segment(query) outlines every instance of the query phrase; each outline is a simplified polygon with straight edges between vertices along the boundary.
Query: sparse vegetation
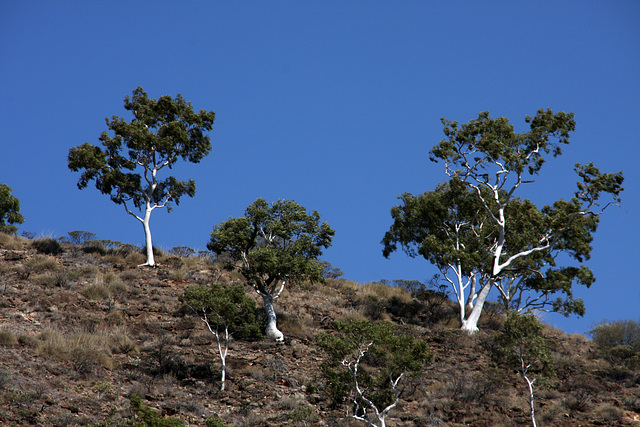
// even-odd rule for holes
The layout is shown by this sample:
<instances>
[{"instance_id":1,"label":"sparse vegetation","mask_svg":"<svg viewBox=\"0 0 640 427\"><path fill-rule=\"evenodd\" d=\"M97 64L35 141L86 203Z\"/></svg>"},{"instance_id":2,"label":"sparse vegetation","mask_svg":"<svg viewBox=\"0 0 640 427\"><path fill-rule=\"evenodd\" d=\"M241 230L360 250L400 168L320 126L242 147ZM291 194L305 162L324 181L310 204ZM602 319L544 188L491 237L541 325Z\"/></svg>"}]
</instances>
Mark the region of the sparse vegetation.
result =
<instances>
[{"instance_id":1,"label":"sparse vegetation","mask_svg":"<svg viewBox=\"0 0 640 427\"><path fill-rule=\"evenodd\" d=\"M288 338L279 344L250 332L230 342L225 391L220 391L221 364L215 362L216 338L179 298L188 288L219 283L223 289L250 286L239 273L223 271L220 262L204 256L181 257L175 253L158 257L158 268L141 270L130 257L145 257L136 251L128 255L96 252L88 254L62 243L65 251L56 255L36 253L22 237L4 235L10 256L2 260L2 323L0 333L0 425L103 426L162 425L215 426L266 426L359 425L363 422L346 417L346 408L352 416L366 407L366 397L382 411L396 400L389 374L398 379L397 367L413 358L391 358L393 343L411 357L409 341L430 349L434 359L417 370L410 369L397 381L398 404L386 414L387 425L461 426L466 425L524 425L531 420L524 381L517 372L497 365L489 356L500 344L494 340L510 328L502 311L483 314L482 333L471 337L459 329L456 307L436 281L425 283L398 280L361 284L341 278L327 278L324 284L303 283L286 288L279 300L278 323ZM638 368L633 362L634 323L608 322L597 328L593 341L546 327L539 332L548 339L549 360L557 375L554 388L536 388L536 413L542 425L584 425L632 426L640 414ZM354 347L349 327L336 325L361 325L362 336L390 339L372 344L360 359L356 376L363 396L352 395L354 378L348 367L355 367L361 347ZM257 308L254 320L265 322L265 312ZM172 256L180 259L182 266L167 263ZM259 297L252 292L244 295L255 303ZM538 363L530 368L537 376L542 365ZM177 271L184 275L185 281L175 280ZM373 408L366 413L376 423ZM365 332L379 327L384 333ZM141 398L132 404L133 394Z\"/></svg>"}]
</instances>

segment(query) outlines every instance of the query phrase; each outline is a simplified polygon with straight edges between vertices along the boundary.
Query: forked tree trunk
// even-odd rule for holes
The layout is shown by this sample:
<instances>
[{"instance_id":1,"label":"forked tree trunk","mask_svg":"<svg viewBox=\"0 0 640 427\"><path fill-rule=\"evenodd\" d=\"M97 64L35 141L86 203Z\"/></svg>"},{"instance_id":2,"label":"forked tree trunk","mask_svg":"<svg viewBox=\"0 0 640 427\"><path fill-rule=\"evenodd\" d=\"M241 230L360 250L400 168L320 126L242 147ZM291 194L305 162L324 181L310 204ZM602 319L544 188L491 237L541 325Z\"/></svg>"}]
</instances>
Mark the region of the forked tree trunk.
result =
<instances>
[{"instance_id":1,"label":"forked tree trunk","mask_svg":"<svg viewBox=\"0 0 640 427\"><path fill-rule=\"evenodd\" d=\"M261 293L263 300L264 307L267 317L267 326L265 331L268 338L272 338L276 341L283 341L284 339L283 333L277 328L277 322L276 313L273 306L273 301L274 299L272 295L265 293Z\"/></svg>"},{"instance_id":2,"label":"forked tree trunk","mask_svg":"<svg viewBox=\"0 0 640 427\"><path fill-rule=\"evenodd\" d=\"M229 340L228 325L225 324L225 346L223 351L221 346L219 334L216 335L218 346L219 355L221 360L221 391L225 391L226 369L226 358L229 346Z\"/></svg>"},{"instance_id":3,"label":"forked tree trunk","mask_svg":"<svg viewBox=\"0 0 640 427\"><path fill-rule=\"evenodd\" d=\"M535 382L535 378L533 381L529 379L525 373L521 373L524 378L526 381L529 389L530 397L530 406L532 425L533 427L537 427L537 425L535 417L534 395L533 384Z\"/></svg>"},{"instance_id":4,"label":"forked tree trunk","mask_svg":"<svg viewBox=\"0 0 640 427\"><path fill-rule=\"evenodd\" d=\"M461 329L465 331L470 335L475 334L479 330L477 326L484 304L493 285L493 280L489 280L481 289L478 295L475 303L467 318L462 321L462 325Z\"/></svg>"}]
</instances>

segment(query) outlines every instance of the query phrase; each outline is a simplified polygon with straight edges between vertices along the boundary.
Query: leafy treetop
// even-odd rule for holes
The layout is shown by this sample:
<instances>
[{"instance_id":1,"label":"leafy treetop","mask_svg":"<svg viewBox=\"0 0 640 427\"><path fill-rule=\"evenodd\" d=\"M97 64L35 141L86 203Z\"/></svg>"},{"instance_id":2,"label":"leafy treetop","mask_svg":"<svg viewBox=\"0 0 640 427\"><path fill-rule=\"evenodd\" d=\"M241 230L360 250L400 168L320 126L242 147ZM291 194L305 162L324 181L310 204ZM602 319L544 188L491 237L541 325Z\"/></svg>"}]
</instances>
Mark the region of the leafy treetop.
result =
<instances>
[{"instance_id":1,"label":"leafy treetop","mask_svg":"<svg viewBox=\"0 0 640 427\"><path fill-rule=\"evenodd\" d=\"M318 212L307 213L304 208L292 200L279 200L271 205L262 198L258 199L248 206L244 216L230 219L215 227L207 248L225 261L228 269L237 269L256 289L261 294L273 295L279 283L286 281L298 282L306 280L323 281L324 266L316 261L323 249L330 246L334 232L325 221L321 223Z\"/></svg>"}]
</instances>

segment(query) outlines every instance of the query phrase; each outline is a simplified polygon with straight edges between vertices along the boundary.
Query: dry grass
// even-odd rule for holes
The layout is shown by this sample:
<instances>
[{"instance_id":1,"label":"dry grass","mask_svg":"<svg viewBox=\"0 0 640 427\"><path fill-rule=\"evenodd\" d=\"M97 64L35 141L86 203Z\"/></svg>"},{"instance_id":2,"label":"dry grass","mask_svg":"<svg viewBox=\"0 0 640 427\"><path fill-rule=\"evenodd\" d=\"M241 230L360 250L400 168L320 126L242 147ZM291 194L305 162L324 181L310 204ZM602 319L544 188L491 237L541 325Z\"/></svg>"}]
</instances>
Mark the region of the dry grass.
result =
<instances>
[{"instance_id":1,"label":"dry grass","mask_svg":"<svg viewBox=\"0 0 640 427\"><path fill-rule=\"evenodd\" d=\"M111 354L126 354L134 356L140 353L139 346L129 335L125 327L120 326L113 328L98 328L93 332L82 331L66 334L56 329L48 329L38 335L35 349L35 353L51 360L62 362L70 362L75 371L80 374L89 374L95 372L97 368L115 369L115 362Z\"/></svg>"},{"instance_id":2,"label":"dry grass","mask_svg":"<svg viewBox=\"0 0 640 427\"><path fill-rule=\"evenodd\" d=\"M119 299L128 289L127 285L122 282L116 275L112 273L105 274L98 274L95 278L93 284L87 285L80 290L80 293L87 298L93 300Z\"/></svg>"},{"instance_id":3,"label":"dry grass","mask_svg":"<svg viewBox=\"0 0 640 427\"><path fill-rule=\"evenodd\" d=\"M187 276L185 271L181 269L172 269L169 274L169 278L174 281L178 282L182 282L186 281Z\"/></svg>"},{"instance_id":4,"label":"dry grass","mask_svg":"<svg viewBox=\"0 0 640 427\"><path fill-rule=\"evenodd\" d=\"M23 264L26 269L31 273L41 273L45 271L58 271L59 267L58 263L55 257L44 255L36 255L36 256L28 260Z\"/></svg>"},{"instance_id":5,"label":"dry grass","mask_svg":"<svg viewBox=\"0 0 640 427\"><path fill-rule=\"evenodd\" d=\"M25 246L26 239L17 236L4 233L0 233L0 247L9 250L14 250L16 251L23 250Z\"/></svg>"},{"instance_id":6,"label":"dry grass","mask_svg":"<svg viewBox=\"0 0 640 427\"><path fill-rule=\"evenodd\" d=\"M371 282L363 285L358 289L357 294L359 298L365 299L372 296L381 300L390 300L394 298L404 303L409 303L412 299L411 295L407 289L389 286L378 282Z\"/></svg>"},{"instance_id":7,"label":"dry grass","mask_svg":"<svg viewBox=\"0 0 640 427\"><path fill-rule=\"evenodd\" d=\"M370 320L370 318L363 307L359 307L357 308L350 308L343 312L338 316L337 316L336 320L343 321L355 321L353 322Z\"/></svg>"},{"instance_id":8,"label":"dry grass","mask_svg":"<svg viewBox=\"0 0 640 427\"><path fill-rule=\"evenodd\" d=\"M130 254L125 257L125 262L127 266L134 267L143 264L146 262L146 256L138 252L135 252Z\"/></svg>"},{"instance_id":9,"label":"dry grass","mask_svg":"<svg viewBox=\"0 0 640 427\"><path fill-rule=\"evenodd\" d=\"M278 328L286 335L294 335L303 336L308 334L308 328L304 321L300 320L299 316L294 316L290 314L286 313L280 313L278 317Z\"/></svg>"},{"instance_id":10,"label":"dry grass","mask_svg":"<svg viewBox=\"0 0 640 427\"><path fill-rule=\"evenodd\" d=\"M0 346L10 347L14 346L18 343L18 339L15 334L11 331L3 329L1 330L0 331Z\"/></svg>"}]
</instances>

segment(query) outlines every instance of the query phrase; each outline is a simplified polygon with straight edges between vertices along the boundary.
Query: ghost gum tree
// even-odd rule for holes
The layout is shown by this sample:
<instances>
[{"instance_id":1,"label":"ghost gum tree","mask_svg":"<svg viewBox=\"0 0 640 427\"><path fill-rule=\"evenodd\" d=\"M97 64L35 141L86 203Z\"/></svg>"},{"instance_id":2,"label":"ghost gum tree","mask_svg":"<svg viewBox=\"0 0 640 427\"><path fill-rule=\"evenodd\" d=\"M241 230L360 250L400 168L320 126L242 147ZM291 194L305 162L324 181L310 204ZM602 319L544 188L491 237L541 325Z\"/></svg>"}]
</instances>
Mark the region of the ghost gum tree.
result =
<instances>
[{"instance_id":1,"label":"ghost gum tree","mask_svg":"<svg viewBox=\"0 0 640 427\"><path fill-rule=\"evenodd\" d=\"M575 170L580 180L573 196L569 200L559 199L550 206L539 208L530 200L517 197L522 188L533 183L549 156L559 156L575 128L574 113L554 113L550 110L539 110L535 117L525 117L531 129L524 133L516 133L506 117L491 118L488 112L481 113L478 118L462 125L443 119L445 138L430 151L431 161L443 161L448 179L434 190L417 196L407 193L401 196L402 204L392 209L393 224L382 240L386 258L400 246L410 256L421 255L440 269L452 286L459 304L462 329L474 334L486 299L494 286L499 290L501 302L507 310L547 309L567 315L571 313L584 314L582 300L572 298L572 284L592 285L594 279L592 271L580 263L590 258L591 243L602 213L609 205L619 203L623 180L622 173L603 173L591 163L585 165L575 164ZM563 253L581 265L558 267L557 257ZM553 298L556 294L564 294L565 299Z\"/></svg>"},{"instance_id":2,"label":"ghost gum tree","mask_svg":"<svg viewBox=\"0 0 640 427\"><path fill-rule=\"evenodd\" d=\"M127 213L140 221L144 229L147 258L146 265L155 266L150 226L150 217L153 210L166 207L170 212L172 203L178 205L182 195L195 196L195 184L193 180L181 181L172 176L160 180L158 174L165 168L170 169L179 159L198 164L211 150L210 137L205 133L212 130L215 117L215 112L202 110L195 112L191 104L187 102L178 94L174 99L167 95L151 100L143 88L139 87L133 91L132 97L126 96L124 100L124 108L133 114L131 121L115 116L106 119L107 126L112 134L105 130L99 138L102 147L85 143L69 150L68 165L73 172L82 171L77 188L84 189L92 180L101 193L109 195L112 201L123 206ZM134 208L142 212L138 215L134 212Z\"/></svg>"},{"instance_id":3,"label":"ghost gum tree","mask_svg":"<svg viewBox=\"0 0 640 427\"><path fill-rule=\"evenodd\" d=\"M329 247L335 233L325 221L321 223L318 212L307 213L304 207L291 200L279 200L271 205L262 198L258 199L247 207L244 216L230 219L214 227L207 248L223 260L226 269L239 271L248 282L262 298L267 317L266 335L278 341L282 341L284 337L277 327L277 319L273 303L281 294L287 282L315 281L322 283L324 266L317 261L324 249Z\"/></svg>"}]
</instances>

